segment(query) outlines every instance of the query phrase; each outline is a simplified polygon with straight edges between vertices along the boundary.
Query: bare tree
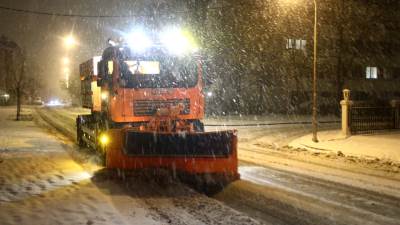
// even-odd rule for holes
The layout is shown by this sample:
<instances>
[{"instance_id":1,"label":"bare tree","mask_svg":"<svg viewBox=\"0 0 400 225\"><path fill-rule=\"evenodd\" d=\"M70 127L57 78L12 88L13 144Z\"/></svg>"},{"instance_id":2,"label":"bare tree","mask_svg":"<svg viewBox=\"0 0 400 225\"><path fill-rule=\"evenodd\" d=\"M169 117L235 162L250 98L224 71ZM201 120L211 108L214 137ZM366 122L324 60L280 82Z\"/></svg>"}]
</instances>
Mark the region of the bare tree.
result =
<instances>
[{"instance_id":1,"label":"bare tree","mask_svg":"<svg viewBox=\"0 0 400 225\"><path fill-rule=\"evenodd\" d=\"M35 97L42 95L43 90L44 86L44 79L43 74L44 72L42 67L38 64L31 61L31 63L27 63L26 70L30 72L27 75L27 83L29 83L26 88L24 92L26 95L32 97L31 99L32 101L34 96Z\"/></svg>"},{"instance_id":2,"label":"bare tree","mask_svg":"<svg viewBox=\"0 0 400 225\"><path fill-rule=\"evenodd\" d=\"M17 109L16 116L16 120L20 120L21 110L22 98L28 85L31 81L26 75L26 59L24 54L20 47L16 46L14 50L9 52L10 53L6 58L5 68L6 74L6 86L9 92L15 97Z\"/></svg>"}]
</instances>

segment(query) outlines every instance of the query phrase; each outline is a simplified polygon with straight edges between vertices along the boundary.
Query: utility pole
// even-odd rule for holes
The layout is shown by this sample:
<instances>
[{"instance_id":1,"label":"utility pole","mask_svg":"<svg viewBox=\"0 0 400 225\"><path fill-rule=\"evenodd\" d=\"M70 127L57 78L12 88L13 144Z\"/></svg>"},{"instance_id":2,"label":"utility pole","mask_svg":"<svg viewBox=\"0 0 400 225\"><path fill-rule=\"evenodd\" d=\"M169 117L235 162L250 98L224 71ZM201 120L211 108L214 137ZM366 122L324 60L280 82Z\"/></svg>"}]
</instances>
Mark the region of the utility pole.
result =
<instances>
[{"instance_id":1,"label":"utility pole","mask_svg":"<svg viewBox=\"0 0 400 225\"><path fill-rule=\"evenodd\" d=\"M317 108L317 14L317 0L314 0L314 41L313 62L313 93L312 118L312 130L313 134L312 141L314 142L318 142L317 133L318 129Z\"/></svg>"}]
</instances>

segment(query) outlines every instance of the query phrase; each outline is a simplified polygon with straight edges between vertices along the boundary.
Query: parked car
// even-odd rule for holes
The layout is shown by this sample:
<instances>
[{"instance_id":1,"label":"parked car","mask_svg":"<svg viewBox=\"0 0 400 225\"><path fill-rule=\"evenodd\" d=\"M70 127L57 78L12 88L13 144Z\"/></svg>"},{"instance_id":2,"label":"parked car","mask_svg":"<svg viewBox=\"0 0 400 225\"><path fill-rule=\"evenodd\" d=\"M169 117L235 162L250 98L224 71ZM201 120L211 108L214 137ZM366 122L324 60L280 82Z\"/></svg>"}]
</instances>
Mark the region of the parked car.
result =
<instances>
[{"instance_id":1,"label":"parked car","mask_svg":"<svg viewBox=\"0 0 400 225\"><path fill-rule=\"evenodd\" d=\"M37 105L43 105L44 103L41 98L42 97L37 97L33 100L32 104Z\"/></svg>"}]
</instances>

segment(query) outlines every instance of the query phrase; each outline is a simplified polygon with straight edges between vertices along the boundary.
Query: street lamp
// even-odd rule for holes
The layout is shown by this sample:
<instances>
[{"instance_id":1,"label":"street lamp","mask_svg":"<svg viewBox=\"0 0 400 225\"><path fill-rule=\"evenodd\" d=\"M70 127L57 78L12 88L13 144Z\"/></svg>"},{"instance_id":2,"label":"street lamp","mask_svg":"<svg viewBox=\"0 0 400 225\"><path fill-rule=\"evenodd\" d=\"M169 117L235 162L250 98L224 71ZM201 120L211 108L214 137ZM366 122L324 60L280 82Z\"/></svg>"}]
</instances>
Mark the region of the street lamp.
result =
<instances>
[{"instance_id":1,"label":"street lamp","mask_svg":"<svg viewBox=\"0 0 400 225\"><path fill-rule=\"evenodd\" d=\"M66 85L67 90L69 87L69 68L67 66L69 65L70 61L68 57L64 57L62 60L63 63L65 67L64 68L65 79Z\"/></svg>"},{"instance_id":2,"label":"street lamp","mask_svg":"<svg viewBox=\"0 0 400 225\"><path fill-rule=\"evenodd\" d=\"M76 44L76 40L75 39L72 35L69 35L65 37L64 40L64 44L67 49L71 48L72 47Z\"/></svg>"},{"instance_id":3,"label":"street lamp","mask_svg":"<svg viewBox=\"0 0 400 225\"><path fill-rule=\"evenodd\" d=\"M69 77L70 71L68 67L65 67L64 70L66 85L67 90L69 87Z\"/></svg>"},{"instance_id":4,"label":"street lamp","mask_svg":"<svg viewBox=\"0 0 400 225\"><path fill-rule=\"evenodd\" d=\"M313 80L312 89L313 87L312 94L312 141L314 142L318 142L317 133L318 129L317 108L317 36L318 32L317 27L317 21L318 16L317 11L317 0L313 0L314 8L314 21L313 40L314 44L313 49L313 72L312 76ZM288 3L289 1L292 3L296 1L296 0L281 0L282 3Z\"/></svg>"},{"instance_id":5,"label":"street lamp","mask_svg":"<svg viewBox=\"0 0 400 225\"><path fill-rule=\"evenodd\" d=\"M312 141L314 142L318 142L317 133L318 129L317 110L317 14L317 0L313 0L314 4L314 35L313 62L313 97L312 118L312 128L313 134Z\"/></svg>"},{"instance_id":6,"label":"street lamp","mask_svg":"<svg viewBox=\"0 0 400 225\"><path fill-rule=\"evenodd\" d=\"M68 35L63 38L64 46L66 47L67 51L67 55L69 55L68 52L68 50L75 46L77 43L75 38L70 34L71 35ZM66 85L67 90L69 87L69 76L70 74L69 69L70 68L66 67L64 69ZM70 62L69 58L67 57L65 57L62 59L64 66L68 66Z\"/></svg>"},{"instance_id":7,"label":"street lamp","mask_svg":"<svg viewBox=\"0 0 400 225\"><path fill-rule=\"evenodd\" d=\"M62 57L62 61L64 65L67 65L71 62L70 61L68 57L64 57L63 59Z\"/></svg>"},{"instance_id":8,"label":"street lamp","mask_svg":"<svg viewBox=\"0 0 400 225\"><path fill-rule=\"evenodd\" d=\"M67 72L65 73L66 85L67 90L69 87L69 73Z\"/></svg>"},{"instance_id":9,"label":"street lamp","mask_svg":"<svg viewBox=\"0 0 400 225\"><path fill-rule=\"evenodd\" d=\"M66 88L69 88L69 75L70 71L68 67L67 66L69 65L70 61L68 57L64 57L62 60L62 61L64 65L64 71L66 83Z\"/></svg>"}]
</instances>

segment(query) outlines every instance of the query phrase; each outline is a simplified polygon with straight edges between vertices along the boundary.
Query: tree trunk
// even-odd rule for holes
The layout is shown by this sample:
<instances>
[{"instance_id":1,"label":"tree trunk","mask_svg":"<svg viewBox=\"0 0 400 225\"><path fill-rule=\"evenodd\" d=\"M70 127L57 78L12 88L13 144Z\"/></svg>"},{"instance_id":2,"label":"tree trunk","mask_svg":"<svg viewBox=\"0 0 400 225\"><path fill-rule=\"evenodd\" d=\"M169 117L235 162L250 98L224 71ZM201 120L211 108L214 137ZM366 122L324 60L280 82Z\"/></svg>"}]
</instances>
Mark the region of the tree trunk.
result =
<instances>
[{"instance_id":1,"label":"tree trunk","mask_svg":"<svg viewBox=\"0 0 400 225\"><path fill-rule=\"evenodd\" d=\"M20 120L21 106L21 96L19 88L18 88L16 92L17 101L17 105L16 120L18 121Z\"/></svg>"}]
</instances>

